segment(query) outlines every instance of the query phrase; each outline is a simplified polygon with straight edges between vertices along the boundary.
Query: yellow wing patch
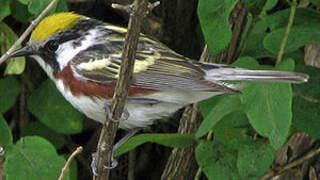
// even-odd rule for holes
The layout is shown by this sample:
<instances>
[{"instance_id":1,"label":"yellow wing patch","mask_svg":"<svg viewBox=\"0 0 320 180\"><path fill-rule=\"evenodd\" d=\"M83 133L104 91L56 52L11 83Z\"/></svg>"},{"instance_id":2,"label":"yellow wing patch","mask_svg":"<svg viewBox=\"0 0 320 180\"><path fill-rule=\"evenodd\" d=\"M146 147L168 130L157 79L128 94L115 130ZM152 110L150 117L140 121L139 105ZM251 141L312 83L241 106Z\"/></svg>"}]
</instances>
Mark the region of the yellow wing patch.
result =
<instances>
[{"instance_id":1,"label":"yellow wing patch","mask_svg":"<svg viewBox=\"0 0 320 180\"><path fill-rule=\"evenodd\" d=\"M104 59L100 59L95 60L93 59L88 61L90 62L85 62L81 63L78 65L77 66L78 69L87 71L91 71L93 70L106 68L107 66L111 64L110 58L106 58Z\"/></svg>"},{"instance_id":2,"label":"yellow wing patch","mask_svg":"<svg viewBox=\"0 0 320 180\"><path fill-rule=\"evenodd\" d=\"M110 74L112 71L114 79L119 77L120 70L120 66L119 63L121 63L121 54L116 54L118 55L113 55L112 54L113 58L107 57L108 58L98 59L92 59L87 62L83 62L75 66L79 70L81 70L91 72L103 72L104 70L109 71L104 73L105 74ZM154 59L148 58L150 59L142 60L138 60L136 59L133 73L137 73L145 71L152 65L155 63Z\"/></svg>"},{"instance_id":3,"label":"yellow wing patch","mask_svg":"<svg viewBox=\"0 0 320 180\"><path fill-rule=\"evenodd\" d=\"M62 13L58 13L47 17L40 22L32 33L31 38L32 41L40 41L46 39L53 34L59 31L62 31L70 28L77 23L81 16L81 15L76 14L69 12L66 12Z\"/></svg>"},{"instance_id":4,"label":"yellow wing patch","mask_svg":"<svg viewBox=\"0 0 320 180\"><path fill-rule=\"evenodd\" d=\"M122 33L126 33L127 31L127 29L122 27L115 26L111 25L108 25L104 27L108 28L107 29L115 31Z\"/></svg>"},{"instance_id":5,"label":"yellow wing patch","mask_svg":"<svg viewBox=\"0 0 320 180\"><path fill-rule=\"evenodd\" d=\"M136 60L135 62L134 69L134 73L138 73L144 71L146 71L148 67L154 64L154 61L150 60Z\"/></svg>"}]
</instances>

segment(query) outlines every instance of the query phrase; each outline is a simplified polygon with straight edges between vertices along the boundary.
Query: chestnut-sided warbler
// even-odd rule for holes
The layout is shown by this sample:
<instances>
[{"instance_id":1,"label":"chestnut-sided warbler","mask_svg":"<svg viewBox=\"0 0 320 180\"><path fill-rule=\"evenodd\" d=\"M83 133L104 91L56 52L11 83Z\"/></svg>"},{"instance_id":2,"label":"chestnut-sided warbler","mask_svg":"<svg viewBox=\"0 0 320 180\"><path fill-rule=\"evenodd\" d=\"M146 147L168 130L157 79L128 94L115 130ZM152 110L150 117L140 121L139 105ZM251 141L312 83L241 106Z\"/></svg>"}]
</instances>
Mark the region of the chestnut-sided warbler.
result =
<instances>
[{"instance_id":1,"label":"chestnut-sided warbler","mask_svg":"<svg viewBox=\"0 0 320 180\"><path fill-rule=\"evenodd\" d=\"M121 63L121 56L124 44L124 40L127 29L102 22L97 20L73 13L60 13L45 17L34 30L29 41L26 46L14 52L11 56L30 56L35 59L54 82L59 91L74 107L93 120L104 122L107 114L106 108L111 102ZM125 107L129 114L129 118L125 121L120 122L120 128L129 129L137 127L145 127L151 124L156 120L168 116L184 106L193 103L221 94L231 94L238 93L241 87L231 81L270 81L296 83L306 82L309 77L305 74L290 72L251 70L236 68L224 65L200 63L189 59L176 53L163 44L141 33L137 49L133 78Z\"/></svg>"}]
</instances>

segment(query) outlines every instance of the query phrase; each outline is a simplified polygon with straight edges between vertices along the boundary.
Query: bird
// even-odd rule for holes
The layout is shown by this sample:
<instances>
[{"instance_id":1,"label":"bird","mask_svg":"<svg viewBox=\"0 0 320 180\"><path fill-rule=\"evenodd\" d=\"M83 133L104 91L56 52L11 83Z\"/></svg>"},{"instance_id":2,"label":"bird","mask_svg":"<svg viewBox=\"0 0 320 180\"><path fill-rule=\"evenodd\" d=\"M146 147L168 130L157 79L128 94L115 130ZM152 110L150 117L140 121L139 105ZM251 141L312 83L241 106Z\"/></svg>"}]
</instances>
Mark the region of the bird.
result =
<instances>
[{"instance_id":1,"label":"bird","mask_svg":"<svg viewBox=\"0 0 320 180\"><path fill-rule=\"evenodd\" d=\"M12 53L10 57L28 56L36 60L64 97L70 104L90 119L103 123L108 115L108 107L111 103L117 80L119 76L120 66L122 61L121 57L125 42L126 28L120 27L78 14L70 12L64 12L47 16L34 29L26 45ZM187 105L194 103L222 94L239 94L242 87L233 82L244 81L252 81L298 83L308 82L308 75L294 72L259 70L249 70L220 64L202 63L188 58L175 52L162 43L141 33L138 42L132 79L125 106L126 117L119 123L119 127L127 130L147 127L151 125L157 120L167 117Z\"/></svg>"}]
</instances>

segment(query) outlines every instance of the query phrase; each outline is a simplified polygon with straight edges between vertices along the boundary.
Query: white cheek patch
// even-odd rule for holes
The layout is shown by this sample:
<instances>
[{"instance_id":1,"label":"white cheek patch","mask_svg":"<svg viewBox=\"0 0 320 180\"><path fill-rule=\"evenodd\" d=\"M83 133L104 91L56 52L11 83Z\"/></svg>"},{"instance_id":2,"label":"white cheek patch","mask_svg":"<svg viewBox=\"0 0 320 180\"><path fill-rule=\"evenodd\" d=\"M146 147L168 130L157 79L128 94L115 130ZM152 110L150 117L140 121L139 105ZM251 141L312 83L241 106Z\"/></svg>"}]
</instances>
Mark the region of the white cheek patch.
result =
<instances>
[{"instance_id":1,"label":"white cheek patch","mask_svg":"<svg viewBox=\"0 0 320 180\"><path fill-rule=\"evenodd\" d=\"M50 78L53 79L53 71L52 67L48 64L44 62L44 61L40 56L36 55L31 55L30 57L36 60L38 63Z\"/></svg>"},{"instance_id":2,"label":"white cheek patch","mask_svg":"<svg viewBox=\"0 0 320 180\"><path fill-rule=\"evenodd\" d=\"M58 60L60 70L62 70L69 62L71 60L76 56L79 52L84 50L96 43L97 43L95 39L98 34L97 35L97 30L90 30L88 35L85 36L81 42L81 46L74 47L73 42L75 41L68 41L60 45L56 52L57 56L57 62Z\"/></svg>"}]
</instances>

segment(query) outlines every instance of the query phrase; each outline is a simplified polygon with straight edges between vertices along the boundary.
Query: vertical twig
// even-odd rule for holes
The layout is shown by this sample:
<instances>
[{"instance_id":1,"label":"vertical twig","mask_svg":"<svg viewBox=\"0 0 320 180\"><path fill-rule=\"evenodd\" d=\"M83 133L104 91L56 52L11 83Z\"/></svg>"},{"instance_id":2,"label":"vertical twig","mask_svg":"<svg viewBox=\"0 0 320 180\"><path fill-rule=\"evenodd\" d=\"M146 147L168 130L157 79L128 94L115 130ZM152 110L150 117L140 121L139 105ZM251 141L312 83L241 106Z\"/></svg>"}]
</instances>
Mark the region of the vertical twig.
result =
<instances>
[{"instance_id":1,"label":"vertical twig","mask_svg":"<svg viewBox=\"0 0 320 180\"><path fill-rule=\"evenodd\" d=\"M148 1L146 0L135 0L133 12L130 15L129 23L124 45L124 49L122 53L122 62L120 70L119 78L117 82L115 92L112 103L111 108L112 119L120 119L124 109L130 83L133 71L136 50L140 31L140 25L145 14L147 9ZM110 167L111 163L112 151L114 140L119 123L106 120L101 131L97 148L97 152L96 165L98 175L93 177L94 180L105 180L109 179L110 171L104 167Z\"/></svg>"},{"instance_id":2,"label":"vertical twig","mask_svg":"<svg viewBox=\"0 0 320 180\"><path fill-rule=\"evenodd\" d=\"M290 12L289 19L284 36L283 37L280 47L277 57L276 64L278 64L282 59L284 52L285 47L287 42L288 36L290 32L293 22L294 18L297 5L297 1L295 0L293 0L291 4L291 8Z\"/></svg>"},{"instance_id":3,"label":"vertical twig","mask_svg":"<svg viewBox=\"0 0 320 180\"><path fill-rule=\"evenodd\" d=\"M254 17L251 22L248 29L247 34L246 32L245 37L242 44L241 45L239 49L239 52L237 56L238 57L242 56L246 49L247 45L249 41L249 38L255 27L257 22L258 22L259 18L258 17Z\"/></svg>"},{"instance_id":4,"label":"vertical twig","mask_svg":"<svg viewBox=\"0 0 320 180\"><path fill-rule=\"evenodd\" d=\"M181 149L173 149L162 175L161 179L165 180L178 179L192 179L197 170L194 155L195 146ZM243 3L239 2L238 3L233 10L229 18L230 23L232 28L232 39L227 48L216 57L214 59L215 64L220 61L226 62L230 62L237 57L236 53L238 52L239 44L243 30L244 29L247 15ZM181 118L178 133L195 133L199 125L199 118L193 118L193 116L196 116L198 111L195 104L191 107L192 115L186 116L189 118ZM205 47L201 56L201 61L208 62L209 58L209 55ZM184 117L186 113L189 108L188 107L183 115ZM201 174L201 170L199 173Z\"/></svg>"}]
</instances>

